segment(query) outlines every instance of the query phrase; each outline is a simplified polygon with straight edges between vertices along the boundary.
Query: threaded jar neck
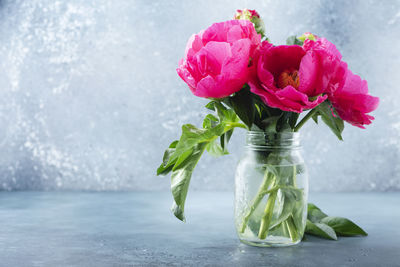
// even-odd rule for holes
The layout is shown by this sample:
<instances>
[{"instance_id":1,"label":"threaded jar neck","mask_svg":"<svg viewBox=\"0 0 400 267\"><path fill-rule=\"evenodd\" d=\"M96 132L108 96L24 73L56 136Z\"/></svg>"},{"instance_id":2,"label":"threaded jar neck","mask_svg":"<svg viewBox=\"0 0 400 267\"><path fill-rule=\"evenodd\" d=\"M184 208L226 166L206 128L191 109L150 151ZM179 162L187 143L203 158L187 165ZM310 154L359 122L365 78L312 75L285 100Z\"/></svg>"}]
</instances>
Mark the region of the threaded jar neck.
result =
<instances>
[{"instance_id":1,"label":"threaded jar neck","mask_svg":"<svg viewBox=\"0 0 400 267\"><path fill-rule=\"evenodd\" d=\"M300 134L297 132L286 132L276 133L257 131L248 131L246 137L246 147L254 149L301 149L300 140Z\"/></svg>"}]
</instances>

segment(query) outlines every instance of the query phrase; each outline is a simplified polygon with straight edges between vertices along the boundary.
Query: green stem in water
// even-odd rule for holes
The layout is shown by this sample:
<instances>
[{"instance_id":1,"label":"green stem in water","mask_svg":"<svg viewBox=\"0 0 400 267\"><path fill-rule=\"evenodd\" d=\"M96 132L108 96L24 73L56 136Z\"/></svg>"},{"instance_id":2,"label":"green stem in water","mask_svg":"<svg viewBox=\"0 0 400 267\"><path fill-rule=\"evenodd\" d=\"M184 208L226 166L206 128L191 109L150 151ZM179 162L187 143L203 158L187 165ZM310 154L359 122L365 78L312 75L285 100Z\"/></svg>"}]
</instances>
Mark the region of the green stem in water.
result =
<instances>
[{"instance_id":1,"label":"green stem in water","mask_svg":"<svg viewBox=\"0 0 400 267\"><path fill-rule=\"evenodd\" d=\"M294 223L293 218L294 217L290 216L289 217L285 222L286 225L291 239L294 242L296 242L298 238L297 228L296 227Z\"/></svg>"},{"instance_id":2,"label":"green stem in water","mask_svg":"<svg viewBox=\"0 0 400 267\"><path fill-rule=\"evenodd\" d=\"M258 206L259 204L266 194L269 187L270 187L274 180L272 179L274 175L269 172L266 172L263 180L261 186L260 186L255 198L253 199L252 204L250 208L247 212L243 220L240 230L241 233L244 233L245 229L250 218L254 211Z\"/></svg>"},{"instance_id":3,"label":"green stem in water","mask_svg":"<svg viewBox=\"0 0 400 267\"><path fill-rule=\"evenodd\" d=\"M267 237L268 233L269 227L273 213L274 205L275 207L275 202L277 195L277 191L274 191L270 193L264 212L264 216L262 217L260 226L258 236L260 239L264 239Z\"/></svg>"},{"instance_id":4,"label":"green stem in water","mask_svg":"<svg viewBox=\"0 0 400 267\"><path fill-rule=\"evenodd\" d=\"M297 187L296 185L297 183L296 178L297 174L297 170L296 165L293 165L293 169L292 180L292 185L293 187Z\"/></svg>"},{"instance_id":5,"label":"green stem in water","mask_svg":"<svg viewBox=\"0 0 400 267\"><path fill-rule=\"evenodd\" d=\"M308 113L305 115L305 117L295 126L294 131L295 132L296 132L311 118L317 111L317 109L313 108L315 109L313 109Z\"/></svg>"},{"instance_id":6,"label":"green stem in water","mask_svg":"<svg viewBox=\"0 0 400 267\"><path fill-rule=\"evenodd\" d=\"M282 221L284 222L281 222L280 226L282 230L283 236L289 236L288 229L286 222L287 221Z\"/></svg>"},{"instance_id":7,"label":"green stem in water","mask_svg":"<svg viewBox=\"0 0 400 267\"><path fill-rule=\"evenodd\" d=\"M296 242L298 238L298 234L296 226L294 223L293 214L286 219L284 223L289 233L289 235L292 241L295 242ZM293 165L293 169L292 178L290 182L292 186L296 187L296 180L297 170L296 165Z\"/></svg>"}]
</instances>

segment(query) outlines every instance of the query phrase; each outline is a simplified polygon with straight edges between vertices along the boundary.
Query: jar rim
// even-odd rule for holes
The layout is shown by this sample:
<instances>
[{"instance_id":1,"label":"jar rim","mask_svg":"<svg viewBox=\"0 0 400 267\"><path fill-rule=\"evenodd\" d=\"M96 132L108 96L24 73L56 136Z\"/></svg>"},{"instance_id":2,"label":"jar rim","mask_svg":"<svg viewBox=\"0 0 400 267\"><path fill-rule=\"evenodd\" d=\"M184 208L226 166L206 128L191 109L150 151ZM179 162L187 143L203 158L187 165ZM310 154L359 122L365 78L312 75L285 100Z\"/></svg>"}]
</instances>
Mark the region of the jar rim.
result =
<instances>
[{"instance_id":1,"label":"jar rim","mask_svg":"<svg viewBox=\"0 0 400 267\"><path fill-rule=\"evenodd\" d=\"M246 146L251 148L268 149L294 149L301 148L300 141L300 133L296 132L274 132L252 131L248 131L246 137Z\"/></svg>"},{"instance_id":2,"label":"jar rim","mask_svg":"<svg viewBox=\"0 0 400 267\"><path fill-rule=\"evenodd\" d=\"M248 132L247 130L247 135L262 136L267 136L265 135L271 136L275 136L286 137L291 138L289 137L296 138L300 138L300 133L298 132L287 131L285 132L271 132L259 131L249 130Z\"/></svg>"}]
</instances>

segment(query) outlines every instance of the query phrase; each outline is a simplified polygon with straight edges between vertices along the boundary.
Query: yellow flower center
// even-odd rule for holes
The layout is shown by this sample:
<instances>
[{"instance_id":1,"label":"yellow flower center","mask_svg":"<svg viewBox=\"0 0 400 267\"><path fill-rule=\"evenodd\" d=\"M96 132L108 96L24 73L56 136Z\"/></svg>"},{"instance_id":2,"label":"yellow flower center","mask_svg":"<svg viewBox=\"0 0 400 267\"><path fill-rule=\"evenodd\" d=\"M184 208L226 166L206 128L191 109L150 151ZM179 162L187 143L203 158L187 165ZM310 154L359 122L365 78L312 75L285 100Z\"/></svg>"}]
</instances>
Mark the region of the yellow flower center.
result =
<instances>
[{"instance_id":1,"label":"yellow flower center","mask_svg":"<svg viewBox=\"0 0 400 267\"><path fill-rule=\"evenodd\" d=\"M292 69L290 70L286 70L281 73L278 78L277 83L277 87L280 88L284 88L289 85L290 85L297 89L299 85L299 79L298 70Z\"/></svg>"}]
</instances>

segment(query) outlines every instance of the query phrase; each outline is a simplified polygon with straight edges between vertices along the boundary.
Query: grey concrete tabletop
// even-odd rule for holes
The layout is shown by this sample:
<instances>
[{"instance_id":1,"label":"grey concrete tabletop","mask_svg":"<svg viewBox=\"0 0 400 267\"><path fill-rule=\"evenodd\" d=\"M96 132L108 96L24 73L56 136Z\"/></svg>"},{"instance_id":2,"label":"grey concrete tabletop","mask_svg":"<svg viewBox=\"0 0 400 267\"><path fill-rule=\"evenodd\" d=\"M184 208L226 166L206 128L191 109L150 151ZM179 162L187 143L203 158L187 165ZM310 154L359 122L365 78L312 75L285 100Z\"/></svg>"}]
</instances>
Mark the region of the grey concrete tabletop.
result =
<instances>
[{"instance_id":1,"label":"grey concrete tabletop","mask_svg":"<svg viewBox=\"0 0 400 267\"><path fill-rule=\"evenodd\" d=\"M400 266L400 193L310 193L310 200L319 206L330 215L348 217L360 225L370 234L366 237L339 238L337 242L309 236L297 246L282 248L265 248L251 247L240 243L236 237L233 221L233 192L189 192L186 208L187 223L183 223L174 218L170 211L171 198L169 192L103 192L99 193L79 192L0 192L0 266Z\"/></svg>"}]
</instances>

